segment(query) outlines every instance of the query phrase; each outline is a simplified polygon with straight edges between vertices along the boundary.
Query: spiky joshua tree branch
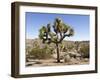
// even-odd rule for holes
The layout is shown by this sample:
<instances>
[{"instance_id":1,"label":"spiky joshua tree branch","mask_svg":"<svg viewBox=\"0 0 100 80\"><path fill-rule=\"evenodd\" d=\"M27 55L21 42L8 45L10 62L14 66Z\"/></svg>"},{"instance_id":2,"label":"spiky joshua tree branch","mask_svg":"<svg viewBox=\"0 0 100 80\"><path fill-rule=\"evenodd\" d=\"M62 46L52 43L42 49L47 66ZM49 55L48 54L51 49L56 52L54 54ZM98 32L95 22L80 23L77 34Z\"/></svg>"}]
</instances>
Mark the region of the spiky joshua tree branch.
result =
<instances>
[{"instance_id":1,"label":"spiky joshua tree branch","mask_svg":"<svg viewBox=\"0 0 100 80\"><path fill-rule=\"evenodd\" d=\"M69 37L74 35L74 30L68 25L64 23L63 22L60 18L56 18L54 21L53 25L49 24L46 25L48 26L42 26L42 27L39 31L39 38L43 40L43 43L49 43L47 44L54 43L56 45L57 53L57 62L60 62L59 48L59 43L61 43L65 37ZM52 27L52 31L51 29Z\"/></svg>"}]
</instances>

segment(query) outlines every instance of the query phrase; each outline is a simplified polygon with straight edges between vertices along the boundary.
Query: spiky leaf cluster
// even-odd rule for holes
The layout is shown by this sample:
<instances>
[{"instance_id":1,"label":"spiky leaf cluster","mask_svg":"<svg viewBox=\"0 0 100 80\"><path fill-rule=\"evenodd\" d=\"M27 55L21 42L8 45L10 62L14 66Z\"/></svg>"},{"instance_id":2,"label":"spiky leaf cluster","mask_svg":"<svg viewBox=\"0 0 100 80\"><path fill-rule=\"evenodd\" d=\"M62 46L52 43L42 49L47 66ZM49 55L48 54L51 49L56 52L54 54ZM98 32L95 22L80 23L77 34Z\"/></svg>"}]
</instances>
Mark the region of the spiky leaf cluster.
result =
<instances>
[{"instance_id":1,"label":"spiky leaf cluster","mask_svg":"<svg viewBox=\"0 0 100 80\"><path fill-rule=\"evenodd\" d=\"M74 30L68 25L64 23L63 22L60 18L56 18L54 21L53 25L47 24L47 26L42 26L40 30L39 31L39 38L43 40L43 43L51 43L52 42L58 44L56 43L61 43L62 41L66 36L69 37L74 35ZM51 29L52 27L52 31Z\"/></svg>"}]
</instances>

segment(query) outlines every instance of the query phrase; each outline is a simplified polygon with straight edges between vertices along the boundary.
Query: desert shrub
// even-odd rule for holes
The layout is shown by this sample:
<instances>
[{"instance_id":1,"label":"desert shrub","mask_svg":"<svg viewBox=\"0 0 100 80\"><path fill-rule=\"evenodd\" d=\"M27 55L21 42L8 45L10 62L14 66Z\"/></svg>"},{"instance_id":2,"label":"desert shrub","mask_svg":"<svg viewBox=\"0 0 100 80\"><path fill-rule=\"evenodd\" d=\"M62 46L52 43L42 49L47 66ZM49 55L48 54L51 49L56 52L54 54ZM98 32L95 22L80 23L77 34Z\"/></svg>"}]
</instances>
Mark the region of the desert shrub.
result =
<instances>
[{"instance_id":1,"label":"desert shrub","mask_svg":"<svg viewBox=\"0 0 100 80\"><path fill-rule=\"evenodd\" d=\"M79 41L75 41L75 49L78 51L80 44L80 42Z\"/></svg>"},{"instance_id":2,"label":"desert shrub","mask_svg":"<svg viewBox=\"0 0 100 80\"><path fill-rule=\"evenodd\" d=\"M34 57L34 59L46 59L51 58L51 55L50 50L43 48L44 49L37 48L33 48L30 53L29 55Z\"/></svg>"},{"instance_id":3,"label":"desert shrub","mask_svg":"<svg viewBox=\"0 0 100 80\"><path fill-rule=\"evenodd\" d=\"M85 58L89 58L89 45L83 45L82 47L81 45L80 52L82 56L83 57Z\"/></svg>"},{"instance_id":4,"label":"desert shrub","mask_svg":"<svg viewBox=\"0 0 100 80\"><path fill-rule=\"evenodd\" d=\"M72 50L74 47L74 45L68 45L67 47L67 51L72 51Z\"/></svg>"}]
</instances>

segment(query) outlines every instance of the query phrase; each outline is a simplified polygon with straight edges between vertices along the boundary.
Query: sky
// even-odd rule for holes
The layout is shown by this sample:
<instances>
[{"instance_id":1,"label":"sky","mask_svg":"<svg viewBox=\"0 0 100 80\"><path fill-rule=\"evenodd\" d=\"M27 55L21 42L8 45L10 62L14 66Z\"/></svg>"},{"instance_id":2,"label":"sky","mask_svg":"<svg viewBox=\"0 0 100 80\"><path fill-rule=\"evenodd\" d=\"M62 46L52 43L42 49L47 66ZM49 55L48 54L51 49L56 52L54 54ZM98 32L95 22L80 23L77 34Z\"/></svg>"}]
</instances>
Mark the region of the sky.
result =
<instances>
[{"instance_id":1,"label":"sky","mask_svg":"<svg viewBox=\"0 0 100 80\"><path fill-rule=\"evenodd\" d=\"M90 16L88 15L83 15L69 14L60 14L46 13L38 13L30 12L26 12L25 15L25 20L26 34L26 38L29 39L33 39L38 38L39 33L39 29L44 25L46 26L48 23L53 24L53 23L55 19L55 18L60 17L63 21L64 23L69 25L73 28L75 32L74 36L70 37L66 37L65 40L77 41L90 40L89 38L90 38L89 30L90 30L89 28L90 24L89 26L90 19L89 21Z\"/></svg>"}]
</instances>

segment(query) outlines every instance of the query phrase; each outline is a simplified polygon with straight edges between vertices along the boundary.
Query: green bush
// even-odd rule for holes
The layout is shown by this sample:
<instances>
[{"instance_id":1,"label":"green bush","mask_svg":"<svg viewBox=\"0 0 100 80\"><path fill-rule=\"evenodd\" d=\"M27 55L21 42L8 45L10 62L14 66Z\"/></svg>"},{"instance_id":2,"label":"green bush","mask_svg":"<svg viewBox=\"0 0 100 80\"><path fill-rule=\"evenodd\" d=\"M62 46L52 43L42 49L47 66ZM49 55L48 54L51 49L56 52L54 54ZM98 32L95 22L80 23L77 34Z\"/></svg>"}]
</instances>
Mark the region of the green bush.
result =
<instances>
[{"instance_id":1,"label":"green bush","mask_svg":"<svg viewBox=\"0 0 100 80\"><path fill-rule=\"evenodd\" d=\"M45 48L42 49L38 48L34 48L30 51L29 55L34 57L34 59L46 59L51 58L51 51Z\"/></svg>"},{"instance_id":2,"label":"green bush","mask_svg":"<svg viewBox=\"0 0 100 80\"><path fill-rule=\"evenodd\" d=\"M84 45L80 48L80 52L82 56L82 57L87 58L89 58L89 45Z\"/></svg>"}]
</instances>

